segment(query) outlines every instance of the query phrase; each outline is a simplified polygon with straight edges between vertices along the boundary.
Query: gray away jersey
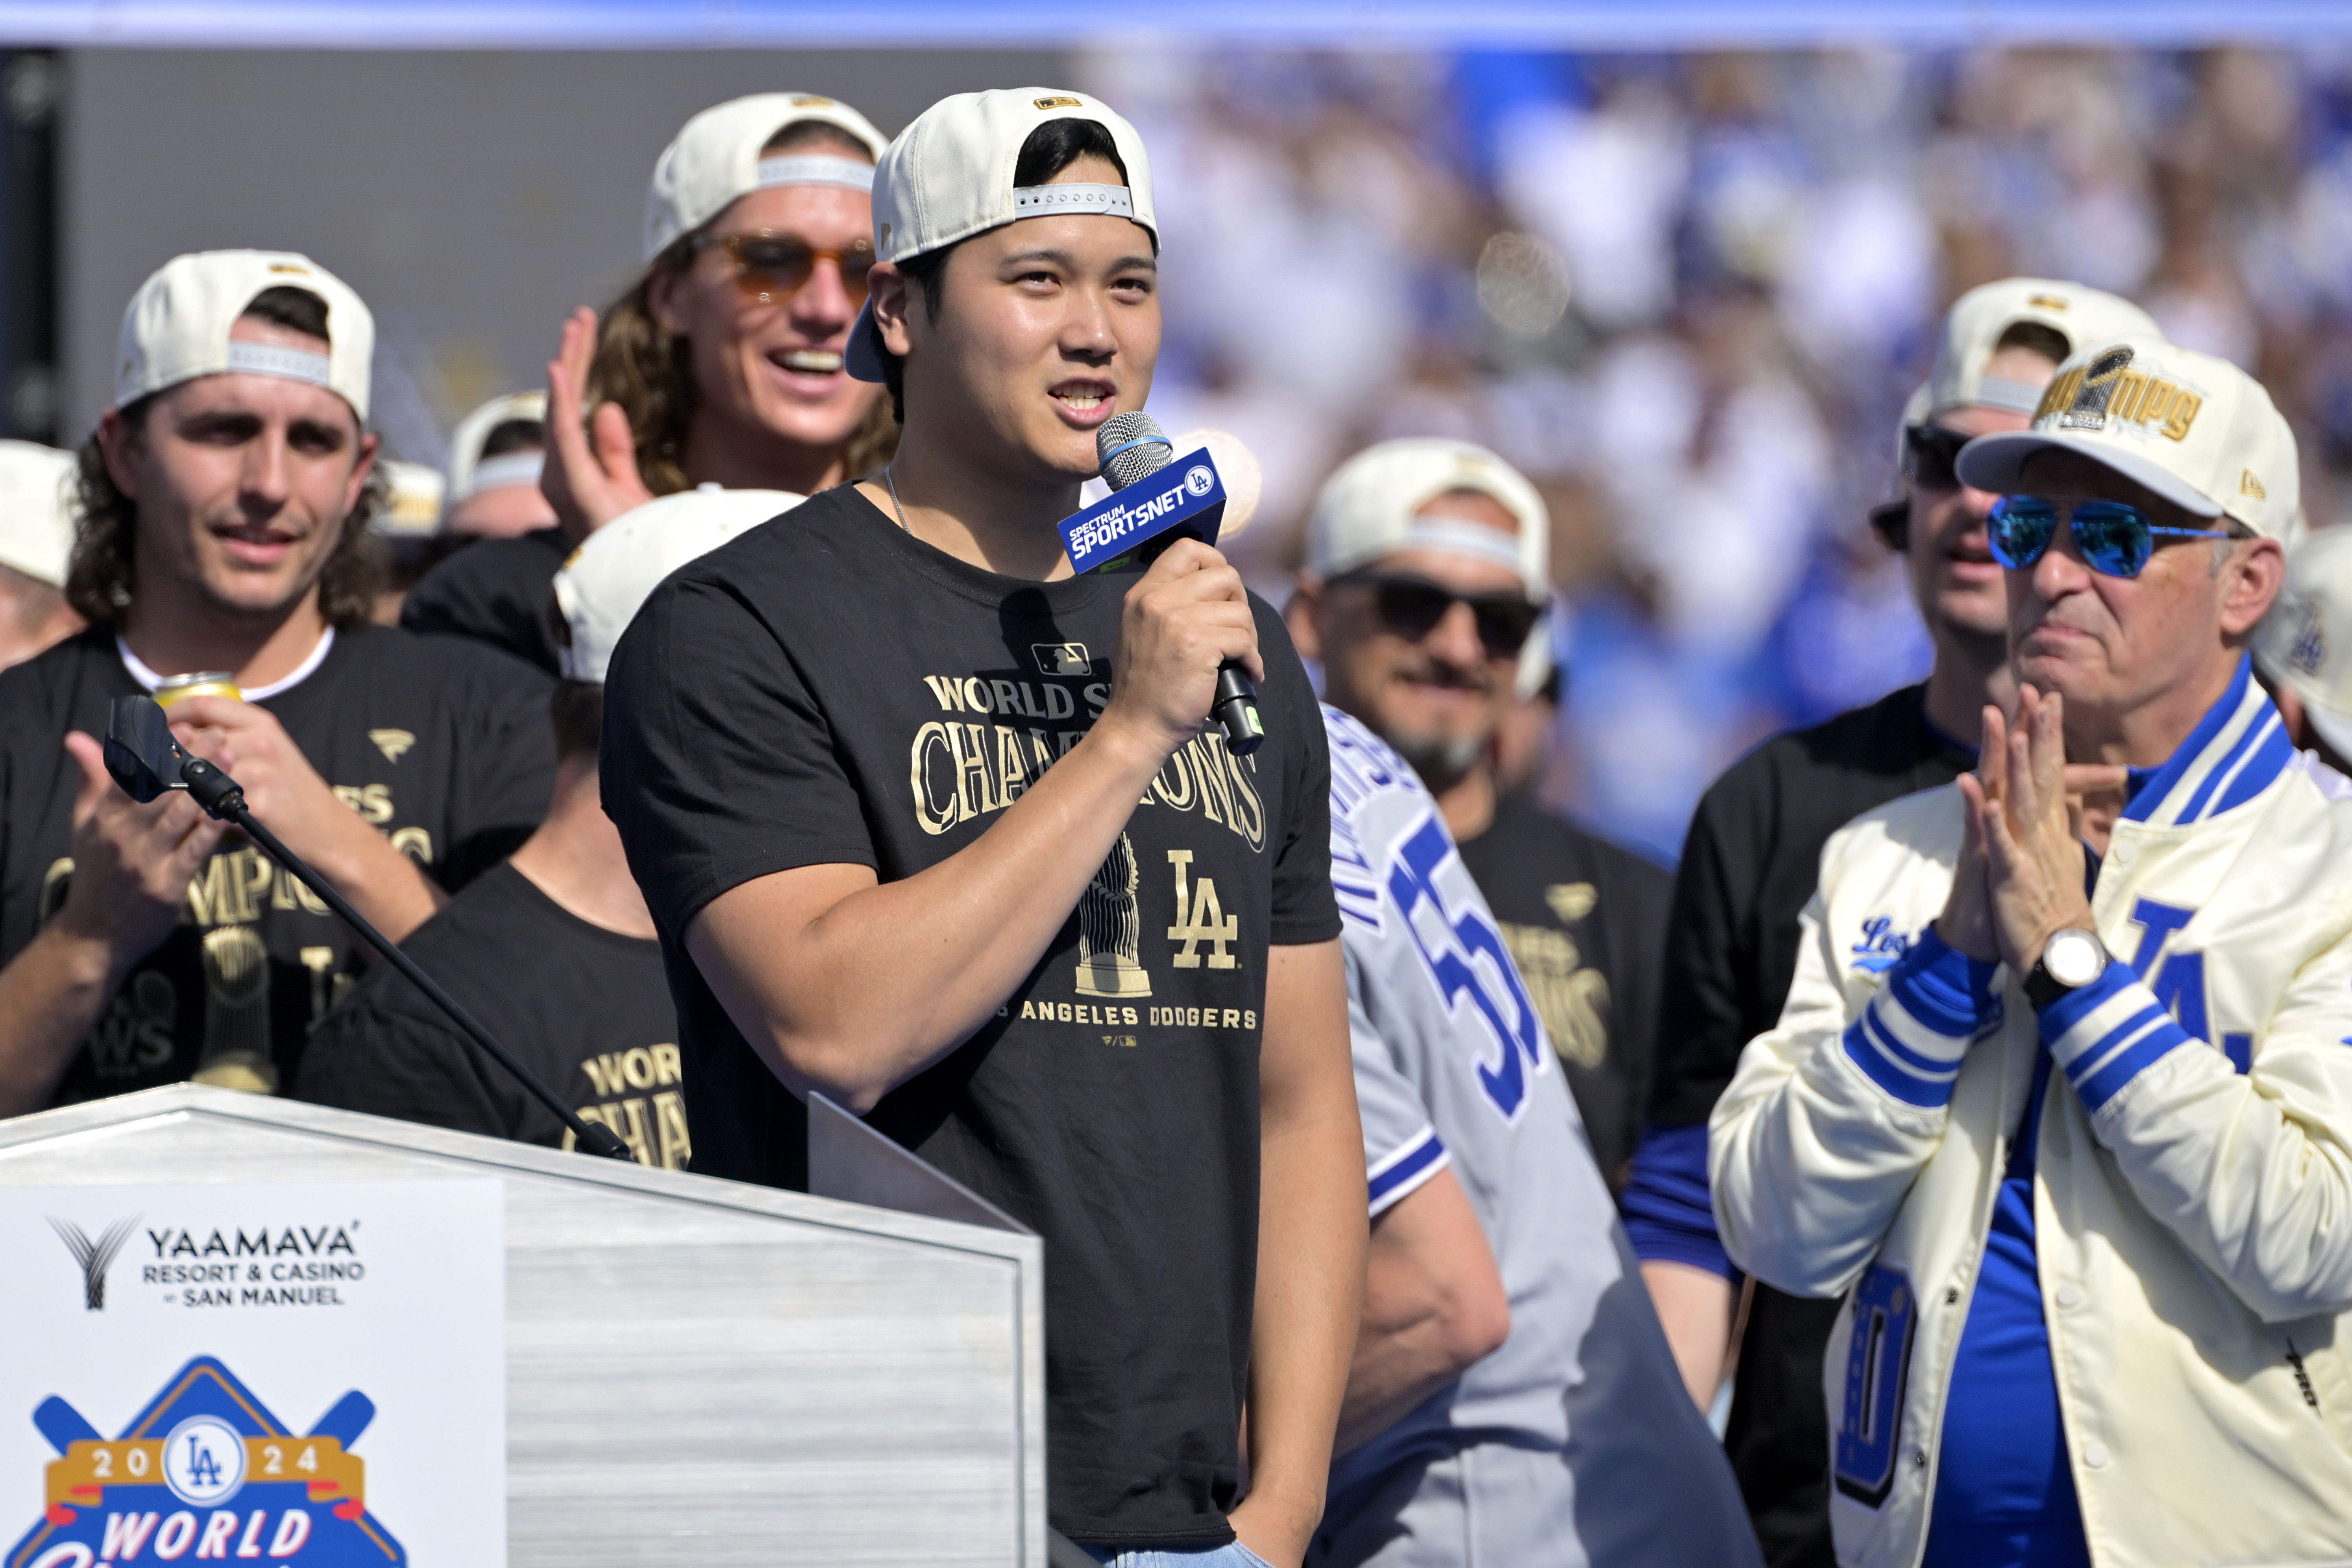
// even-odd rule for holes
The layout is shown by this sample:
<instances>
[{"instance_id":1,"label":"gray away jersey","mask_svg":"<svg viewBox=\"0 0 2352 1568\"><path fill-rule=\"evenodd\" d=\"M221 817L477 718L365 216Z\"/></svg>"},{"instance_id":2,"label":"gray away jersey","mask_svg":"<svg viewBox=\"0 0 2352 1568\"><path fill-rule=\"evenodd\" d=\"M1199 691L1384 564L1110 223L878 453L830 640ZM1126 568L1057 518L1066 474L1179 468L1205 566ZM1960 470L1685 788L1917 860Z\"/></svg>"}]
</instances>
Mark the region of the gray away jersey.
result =
<instances>
[{"instance_id":1,"label":"gray away jersey","mask_svg":"<svg viewBox=\"0 0 2352 1568\"><path fill-rule=\"evenodd\" d=\"M1449 1168L1483 1225L1508 1298L1512 1325L1506 1343L1387 1431L1334 1463L1328 1509L1308 1561L1319 1568L1558 1565L1716 1565L1761 1563L1727 1461L1685 1391L1531 999L1432 798L1406 763L1355 720L1325 707L1331 757L1332 880L1343 919L1354 1067L1374 1216Z\"/></svg>"}]
</instances>

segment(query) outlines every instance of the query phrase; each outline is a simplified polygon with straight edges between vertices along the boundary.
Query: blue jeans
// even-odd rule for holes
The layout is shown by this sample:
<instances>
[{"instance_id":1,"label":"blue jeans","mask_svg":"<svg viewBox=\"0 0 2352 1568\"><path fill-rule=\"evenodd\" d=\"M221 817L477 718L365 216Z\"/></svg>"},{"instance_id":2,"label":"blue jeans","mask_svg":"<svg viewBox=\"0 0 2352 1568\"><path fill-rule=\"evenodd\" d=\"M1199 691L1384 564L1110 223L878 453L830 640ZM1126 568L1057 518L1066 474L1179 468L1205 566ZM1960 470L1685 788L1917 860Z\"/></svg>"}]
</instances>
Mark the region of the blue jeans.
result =
<instances>
[{"instance_id":1,"label":"blue jeans","mask_svg":"<svg viewBox=\"0 0 2352 1568\"><path fill-rule=\"evenodd\" d=\"M1121 1550L1081 1544L1082 1549L1108 1568L1272 1568L1266 1562L1238 1541L1221 1547Z\"/></svg>"}]
</instances>

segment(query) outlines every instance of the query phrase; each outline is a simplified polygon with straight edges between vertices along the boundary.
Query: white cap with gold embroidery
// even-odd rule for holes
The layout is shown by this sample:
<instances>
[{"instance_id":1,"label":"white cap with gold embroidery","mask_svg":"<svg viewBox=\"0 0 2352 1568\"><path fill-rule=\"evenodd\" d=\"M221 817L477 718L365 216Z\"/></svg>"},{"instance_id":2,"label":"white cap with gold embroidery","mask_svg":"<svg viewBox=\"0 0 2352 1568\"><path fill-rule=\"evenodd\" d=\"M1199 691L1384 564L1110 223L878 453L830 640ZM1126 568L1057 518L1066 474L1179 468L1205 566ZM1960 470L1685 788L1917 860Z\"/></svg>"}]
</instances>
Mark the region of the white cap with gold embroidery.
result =
<instances>
[{"instance_id":1,"label":"white cap with gold embroidery","mask_svg":"<svg viewBox=\"0 0 2352 1568\"><path fill-rule=\"evenodd\" d=\"M1937 357L1927 385L1927 397L1926 416L1963 405L1980 405L2029 414L2037 409L2044 385L1988 375L1988 367L2002 337L2020 323L2040 324L2058 333L2071 352L2127 337L2161 337L2160 328L2141 308L2122 298L2076 283L2032 278L2011 278L1979 286L1961 295L1946 313Z\"/></svg>"},{"instance_id":2,"label":"white cap with gold embroidery","mask_svg":"<svg viewBox=\"0 0 2352 1568\"><path fill-rule=\"evenodd\" d=\"M74 539L79 503L75 492L76 458L70 453L27 442L0 439L0 564L53 586L64 586Z\"/></svg>"},{"instance_id":3,"label":"white cap with gold embroidery","mask_svg":"<svg viewBox=\"0 0 2352 1568\"><path fill-rule=\"evenodd\" d=\"M2294 689L2304 701L2310 721L2338 755L2352 757L2352 526L2315 531L2288 552L2285 582L2280 596L2257 627L2252 643L2254 658L2267 677Z\"/></svg>"},{"instance_id":4,"label":"white cap with gold embroidery","mask_svg":"<svg viewBox=\"0 0 2352 1568\"><path fill-rule=\"evenodd\" d=\"M2175 346L2150 333L2095 344L2070 357L2043 395L2030 430L1982 436L1963 448L1957 466L1962 482L1981 489L2011 494L2022 489L2021 468L2032 452L2053 447L2080 452L2200 518L2228 516L2273 540L2288 537L2299 511L2299 475L2295 438L2262 384L2226 360Z\"/></svg>"},{"instance_id":5,"label":"white cap with gold embroidery","mask_svg":"<svg viewBox=\"0 0 2352 1568\"><path fill-rule=\"evenodd\" d=\"M319 384L344 397L363 423L368 415L374 327L371 312L351 288L301 254L251 250L225 250L182 255L169 261L144 282L125 310L120 331L114 394L117 408L198 376L233 372L274 375ZM231 342L230 329L259 293L280 286L300 289L320 298L326 306L330 352L324 356L274 343Z\"/></svg>"},{"instance_id":6,"label":"white cap with gold embroidery","mask_svg":"<svg viewBox=\"0 0 2352 1568\"><path fill-rule=\"evenodd\" d=\"M825 96L798 92L773 92L739 98L700 111L689 120L661 154L646 194L644 258L650 262L677 239L702 226L744 194L775 185L829 184L864 191L871 189L874 171L867 162L814 150L762 156L763 146L788 124L807 120L835 127L878 161L887 140L856 110Z\"/></svg>"},{"instance_id":7,"label":"white cap with gold embroidery","mask_svg":"<svg viewBox=\"0 0 2352 1568\"><path fill-rule=\"evenodd\" d=\"M1526 479L1496 454L1474 444L1446 439L1416 437L1382 442L1348 459L1321 488L1310 522L1307 549L1307 567L1327 581L1406 549L1428 549L1483 559L1517 572L1531 603L1549 599L1549 515L1541 497ZM1515 539L1479 521L1418 515L1425 505L1452 490L1471 490L1495 499L1518 523Z\"/></svg>"},{"instance_id":8,"label":"white cap with gold embroidery","mask_svg":"<svg viewBox=\"0 0 2352 1568\"><path fill-rule=\"evenodd\" d=\"M483 490L520 484L538 485L545 454L539 447L485 458L482 449L495 430L510 424L545 425L546 394L541 390L499 395L476 408L461 420L453 434L447 472L447 493L451 502L462 501Z\"/></svg>"},{"instance_id":9,"label":"white cap with gold embroidery","mask_svg":"<svg viewBox=\"0 0 2352 1568\"><path fill-rule=\"evenodd\" d=\"M708 484L697 489L656 498L613 519L572 553L554 578L555 599L569 628L569 643L559 655L564 679L602 684L616 645L646 599L668 574L704 553L801 504L805 498L791 492L762 489L726 489Z\"/></svg>"}]
</instances>

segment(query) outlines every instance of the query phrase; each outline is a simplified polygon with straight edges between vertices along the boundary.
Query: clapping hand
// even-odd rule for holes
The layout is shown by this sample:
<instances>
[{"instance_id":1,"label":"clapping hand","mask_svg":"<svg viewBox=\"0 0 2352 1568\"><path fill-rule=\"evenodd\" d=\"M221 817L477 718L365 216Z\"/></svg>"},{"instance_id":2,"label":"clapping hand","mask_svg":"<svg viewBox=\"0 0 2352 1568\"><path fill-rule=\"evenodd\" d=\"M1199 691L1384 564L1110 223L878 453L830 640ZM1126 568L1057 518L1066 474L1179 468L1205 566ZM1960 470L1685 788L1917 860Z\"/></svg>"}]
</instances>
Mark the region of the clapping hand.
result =
<instances>
[{"instance_id":1,"label":"clapping hand","mask_svg":"<svg viewBox=\"0 0 2352 1568\"><path fill-rule=\"evenodd\" d=\"M2093 917L2084 889L2085 852L2081 835L2084 798L2121 790L2126 770L2116 765L2064 762L2063 697L2022 687L2014 725L1992 706L1985 710L1979 768L1960 779L1966 832L1950 896L1936 928L1946 943L1981 961L2003 960L2021 976L2031 971L2050 934L2066 928L2092 929Z\"/></svg>"}]
</instances>

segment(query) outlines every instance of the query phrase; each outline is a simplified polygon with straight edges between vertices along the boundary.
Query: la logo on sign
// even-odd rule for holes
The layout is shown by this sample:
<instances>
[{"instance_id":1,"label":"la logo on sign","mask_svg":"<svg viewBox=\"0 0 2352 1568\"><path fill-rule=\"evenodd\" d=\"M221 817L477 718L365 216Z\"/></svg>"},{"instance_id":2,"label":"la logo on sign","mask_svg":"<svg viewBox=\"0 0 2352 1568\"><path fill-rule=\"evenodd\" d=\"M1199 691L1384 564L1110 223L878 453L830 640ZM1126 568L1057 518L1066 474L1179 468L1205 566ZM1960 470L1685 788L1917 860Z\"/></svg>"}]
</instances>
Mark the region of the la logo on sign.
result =
<instances>
[{"instance_id":1,"label":"la logo on sign","mask_svg":"<svg viewBox=\"0 0 2352 1568\"><path fill-rule=\"evenodd\" d=\"M217 1360L204 1355L190 1361L111 1441L62 1398L52 1395L33 1413L34 1424L62 1456L47 1466L46 1507L41 1518L0 1562L0 1568L68 1568L185 1558L257 1561L287 1568L379 1568L407 1563L404 1550L365 1509L364 1462L348 1451L374 1416L374 1405L357 1390L345 1394L305 1436L292 1433Z\"/></svg>"}]
</instances>

